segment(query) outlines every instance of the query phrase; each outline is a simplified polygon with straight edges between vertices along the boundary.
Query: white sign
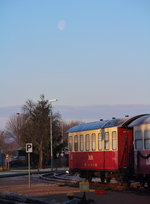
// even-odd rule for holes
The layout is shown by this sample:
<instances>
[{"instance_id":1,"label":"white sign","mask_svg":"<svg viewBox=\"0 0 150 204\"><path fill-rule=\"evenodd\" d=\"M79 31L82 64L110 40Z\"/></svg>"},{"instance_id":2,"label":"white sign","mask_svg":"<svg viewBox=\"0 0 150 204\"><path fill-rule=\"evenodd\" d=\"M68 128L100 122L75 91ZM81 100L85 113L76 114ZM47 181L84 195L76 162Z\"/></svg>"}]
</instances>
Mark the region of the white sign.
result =
<instances>
[{"instance_id":1,"label":"white sign","mask_svg":"<svg viewBox=\"0 0 150 204\"><path fill-rule=\"evenodd\" d=\"M33 149L32 147L32 143L27 143L26 146L26 153L32 153Z\"/></svg>"}]
</instances>

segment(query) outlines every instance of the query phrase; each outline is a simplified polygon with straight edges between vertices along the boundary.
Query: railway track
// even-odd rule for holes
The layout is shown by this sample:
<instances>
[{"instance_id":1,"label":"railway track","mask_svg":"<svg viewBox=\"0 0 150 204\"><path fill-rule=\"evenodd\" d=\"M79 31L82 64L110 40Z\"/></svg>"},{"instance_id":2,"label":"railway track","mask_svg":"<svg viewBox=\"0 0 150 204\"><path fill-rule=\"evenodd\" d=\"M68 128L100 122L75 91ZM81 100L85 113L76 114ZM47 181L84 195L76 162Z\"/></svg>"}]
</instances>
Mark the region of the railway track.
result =
<instances>
[{"instance_id":1,"label":"railway track","mask_svg":"<svg viewBox=\"0 0 150 204\"><path fill-rule=\"evenodd\" d=\"M81 180L80 178L69 176L68 174L64 173L59 173L53 172L55 173L50 173L41 175L39 176L40 178L41 179L49 182L54 184L58 184L59 185L64 184L64 185L66 184L70 185L69 184L79 185L79 183Z\"/></svg>"},{"instance_id":2,"label":"railway track","mask_svg":"<svg viewBox=\"0 0 150 204\"><path fill-rule=\"evenodd\" d=\"M132 182L129 187L127 183L123 183L121 184L116 182L114 183L104 183L104 184L99 182L99 179L95 180L93 178L93 181L89 183L90 187L90 189L102 189L109 190L122 191L126 191L126 190L130 191L147 192L147 191L150 192L146 185L145 188L140 186L138 182ZM62 173L55 173L55 172L52 174L45 174L40 176L40 179L44 180L53 184L62 185L67 185L75 187L79 187L79 183L80 183L82 179L77 176L69 176L68 174Z\"/></svg>"},{"instance_id":3,"label":"railway track","mask_svg":"<svg viewBox=\"0 0 150 204\"><path fill-rule=\"evenodd\" d=\"M60 171L48 172L43 171L43 172L34 171L31 173L33 181L34 180L42 180L53 184L62 185L67 185L75 187L79 187L79 183L82 179L78 176L72 176L68 174L67 174L65 170L58 170ZM138 189L147 190L147 185L145 188L141 187L139 183L135 182L132 182L130 186L130 187L125 183L121 184L121 185L118 183L108 183L102 184L99 179L93 179L91 183L90 184L90 188L93 189L103 189L122 190L129 190ZM21 172L17 173L18 172L11 174L12 173L8 174L0 175L0 177L11 177L20 176L24 176L28 175L28 172L20 173Z\"/></svg>"}]
</instances>

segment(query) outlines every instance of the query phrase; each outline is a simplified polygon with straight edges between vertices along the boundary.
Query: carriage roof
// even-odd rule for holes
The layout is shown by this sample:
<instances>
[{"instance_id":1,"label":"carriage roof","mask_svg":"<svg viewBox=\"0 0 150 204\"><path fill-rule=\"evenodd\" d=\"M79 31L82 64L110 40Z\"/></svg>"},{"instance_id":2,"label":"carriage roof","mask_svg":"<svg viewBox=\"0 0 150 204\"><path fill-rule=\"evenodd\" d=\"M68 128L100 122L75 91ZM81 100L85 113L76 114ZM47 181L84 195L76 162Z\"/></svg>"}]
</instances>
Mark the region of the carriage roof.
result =
<instances>
[{"instance_id":1,"label":"carriage roof","mask_svg":"<svg viewBox=\"0 0 150 204\"><path fill-rule=\"evenodd\" d=\"M77 132L89 130L100 129L113 127L117 126L121 126L120 127L125 124L125 122L130 118L125 117L127 118L115 119L110 120L98 121L86 123L81 124L73 127L68 130L67 133L73 132Z\"/></svg>"},{"instance_id":2,"label":"carriage roof","mask_svg":"<svg viewBox=\"0 0 150 204\"><path fill-rule=\"evenodd\" d=\"M73 127L68 130L67 133L72 132L76 132L90 130L99 129L103 127L103 125L107 122L105 121L96 121L94 122L84 123Z\"/></svg>"},{"instance_id":3,"label":"carriage roof","mask_svg":"<svg viewBox=\"0 0 150 204\"><path fill-rule=\"evenodd\" d=\"M150 114L146 114L148 115L143 115L143 116L135 120L131 123L130 122L129 127L138 126L139 125L146 124L150 124Z\"/></svg>"},{"instance_id":4,"label":"carriage roof","mask_svg":"<svg viewBox=\"0 0 150 204\"><path fill-rule=\"evenodd\" d=\"M77 132L89 130L100 129L113 127L117 126L115 127L122 127L126 128L129 127L133 127L128 125L130 124L134 124L134 121L137 121L139 117L139 120L143 118L144 117L148 116L147 114L142 114L144 115L139 115L131 117L117 118L116 118L109 120L105 120L86 123L81 124L73 127L66 131L68 132L65 133ZM150 124L150 114L149 116L149 122Z\"/></svg>"}]
</instances>

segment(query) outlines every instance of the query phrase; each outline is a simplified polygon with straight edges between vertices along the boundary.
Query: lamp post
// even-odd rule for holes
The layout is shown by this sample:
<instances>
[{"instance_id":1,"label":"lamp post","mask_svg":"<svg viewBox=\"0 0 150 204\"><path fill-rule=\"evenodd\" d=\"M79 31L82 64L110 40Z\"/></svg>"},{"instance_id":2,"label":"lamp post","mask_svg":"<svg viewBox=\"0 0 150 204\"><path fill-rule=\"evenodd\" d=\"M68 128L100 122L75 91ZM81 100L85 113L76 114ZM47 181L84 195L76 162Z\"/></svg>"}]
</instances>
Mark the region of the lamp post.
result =
<instances>
[{"instance_id":1,"label":"lamp post","mask_svg":"<svg viewBox=\"0 0 150 204\"><path fill-rule=\"evenodd\" d=\"M18 119L19 119L20 113L18 113L20 112L16 113L17 117L17 130L16 128L17 132L17 134L16 132L17 136L16 134L18 143L20 146L20 137L19 133L20 125L19 126L20 123Z\"/></svg>"},{"instance_id":2,"label":"lamp post","mask_svg":"<svg viewBox=\"0 0 150 204\"><path fill-rule=\"evenodd\" d=\"M63 138L64 140L63 135L64 135L63 130L64 132L63 127L63 119L62 121L62 125L61 123L62 129L62 138L61 142L63 143Z\"/></svg>"},{"instance_id":3,"label":"lamp post","mask_svg":"<svg viewBox=\"0 0 150 204\"><path fill-rule=\"evenodd\" d=\"M57 99L50 99L49 101L51 105L50 119L50 148L51 162L51 171L53 171L53 151L52 144L53 146L52 132L52 103L57 101Z\"/></svg>"}]
</instances>

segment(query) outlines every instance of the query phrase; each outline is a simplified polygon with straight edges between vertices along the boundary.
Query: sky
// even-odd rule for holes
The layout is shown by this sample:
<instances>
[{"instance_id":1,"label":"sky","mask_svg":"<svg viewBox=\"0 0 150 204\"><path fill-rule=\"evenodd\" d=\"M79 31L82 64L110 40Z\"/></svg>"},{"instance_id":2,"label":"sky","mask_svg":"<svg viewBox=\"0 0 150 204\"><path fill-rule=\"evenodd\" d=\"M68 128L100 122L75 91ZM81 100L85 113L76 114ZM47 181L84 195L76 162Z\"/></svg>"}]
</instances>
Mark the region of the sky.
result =
<instances>
[{"instance_id":1,"label":"sky","mask_svg":"<svg viewBox=\"0 0 150 204\"><path fill-rule=\"evenodd\" d=\"M108 105L150 105L150 29L150 0L109 0L47 0L0 0L0 103L0 107L13 107L24 105L28 99L35 101L39 100L41 94L44 94L46 99L57 98L57 105L62 106L87 107L85 106Z\"/></svg>"}]
</instances>

